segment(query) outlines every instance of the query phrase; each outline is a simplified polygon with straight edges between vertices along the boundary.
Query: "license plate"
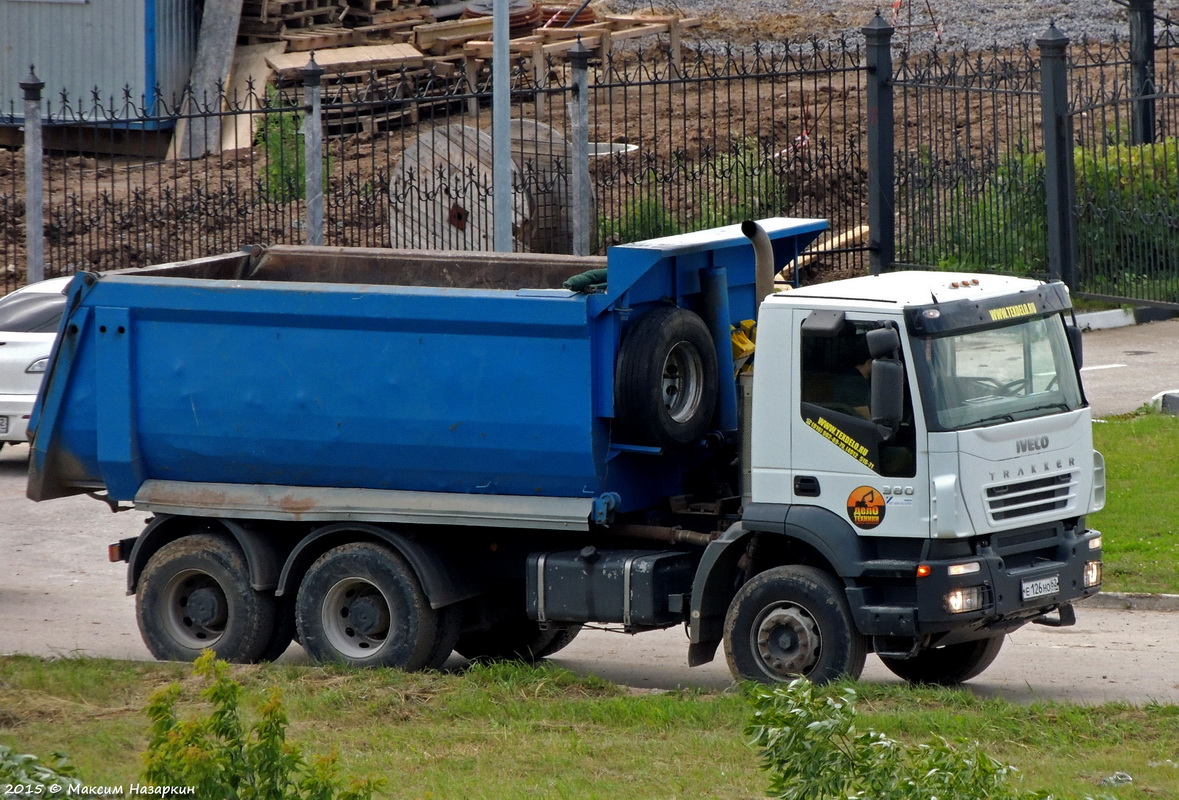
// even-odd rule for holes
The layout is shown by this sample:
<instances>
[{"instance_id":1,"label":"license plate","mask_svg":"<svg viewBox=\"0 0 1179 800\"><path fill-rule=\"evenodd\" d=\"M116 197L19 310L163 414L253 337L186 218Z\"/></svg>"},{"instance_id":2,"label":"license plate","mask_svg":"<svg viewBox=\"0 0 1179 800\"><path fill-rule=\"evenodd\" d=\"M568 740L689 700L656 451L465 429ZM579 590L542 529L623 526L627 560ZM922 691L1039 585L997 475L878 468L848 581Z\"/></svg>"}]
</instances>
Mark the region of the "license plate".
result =
<instances>
[{"instance_id":1,"label":"license plate","mask_svg":"<svg viewBox=\"0 0 1179 800\"><path fill-rule=\"evenodd\" d=\"M1022 596L1023 600L1030 600L1058 593L1059 589L1059 575L1055 575L1048 577L1034 580L1024 581L1021 584Z\"/></svg>"},{"instance_id":2,"label":"license plate","mask_svg":"<svg viewBox=\"0 0 1179 800\"><path fill-rule=\"evenodd\" d=\"M0 434L7 434L9 429L9 421L8 417L4 416L0 416Z\"/></svg>"}]
</instances>

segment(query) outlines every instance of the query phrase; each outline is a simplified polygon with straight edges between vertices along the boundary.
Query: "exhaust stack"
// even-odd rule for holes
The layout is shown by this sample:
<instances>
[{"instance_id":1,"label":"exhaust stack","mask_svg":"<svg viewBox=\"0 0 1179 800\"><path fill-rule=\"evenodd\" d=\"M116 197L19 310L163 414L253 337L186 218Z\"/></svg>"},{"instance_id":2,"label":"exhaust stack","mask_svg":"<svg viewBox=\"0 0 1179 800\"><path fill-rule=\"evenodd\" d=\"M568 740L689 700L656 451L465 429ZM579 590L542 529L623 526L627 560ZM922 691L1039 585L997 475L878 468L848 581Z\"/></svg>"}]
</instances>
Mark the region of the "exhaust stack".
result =
<instances>
[{"instance_id":1,"label":"exhaust stack","mask_svg":"<svg viewBox=\"0 0 1179 800\"><path fill-rule=\"evenodd\" d=\"M776 271L774 263L773 249L769 238L765 231L756 221L746 220L741 223L741 231L751 242L755 251L756 301L759 305L765 298L773 293L773 282Z\"/></svg>"}]
</instances>

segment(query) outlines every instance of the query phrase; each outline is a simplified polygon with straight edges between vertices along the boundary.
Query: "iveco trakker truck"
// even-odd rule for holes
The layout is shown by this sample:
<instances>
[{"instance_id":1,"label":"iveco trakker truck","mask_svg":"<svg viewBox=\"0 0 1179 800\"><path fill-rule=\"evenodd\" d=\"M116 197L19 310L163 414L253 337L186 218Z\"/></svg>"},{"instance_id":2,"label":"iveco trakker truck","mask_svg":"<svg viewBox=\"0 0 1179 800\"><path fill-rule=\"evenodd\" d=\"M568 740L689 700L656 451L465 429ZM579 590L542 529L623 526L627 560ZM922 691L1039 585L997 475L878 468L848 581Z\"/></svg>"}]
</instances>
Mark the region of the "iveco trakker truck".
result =
<instances>
[{"instance_id":1,"label":"iveco trakker truck","mask_svg":"<svg viewBox=\"0 0 1179 800\"><path fill-rule=\"evenodd\" d=\"M77 275L33 420L28 496L40 501L84 491L151 515L141 535L111 545L110 559L128 562L128 584L146 645L160 659L193 659L206 647L232 662L273 659L296 639L315 661L416 669L439 667L450 656L534 658L555 653L588 624L632 633L683 625L692 665L711 661L722 644L734 676L769 682L801 675L818 682L859 674L870 652L909 681L953 683L978 675L994 658L1008 633L1027 623L1071 625L1074 602L1100 591L1101 537L1085 520L1104 503L1103 461L1092 447L1090 413L1078 375L1082 349L1064 285L1009 277L909 270L774 292L773 276L827 227L822 221L775 218L611 248L606 258L278 246L136 270Z\"/></svg>"}]
</instances>

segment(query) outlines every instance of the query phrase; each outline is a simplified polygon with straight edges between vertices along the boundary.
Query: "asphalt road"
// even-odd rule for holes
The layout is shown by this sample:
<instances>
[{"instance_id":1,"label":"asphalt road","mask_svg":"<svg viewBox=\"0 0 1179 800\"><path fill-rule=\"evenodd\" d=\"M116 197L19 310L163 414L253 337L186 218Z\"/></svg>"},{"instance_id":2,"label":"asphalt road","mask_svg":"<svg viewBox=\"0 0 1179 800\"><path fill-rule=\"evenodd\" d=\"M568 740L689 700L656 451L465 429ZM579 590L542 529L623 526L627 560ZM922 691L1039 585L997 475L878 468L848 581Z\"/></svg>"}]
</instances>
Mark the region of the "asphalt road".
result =
<instances>
[{"instance_id":1,"label":"asphalt road","mask_svg":"<svg viewBox=\"0 0 1179 800\"><path fill-rule=\"evenodd\" d=\"M134 659L150 659L136 629L133 599L125 594L125 566L106 561L106 544L139 533L145 516L133 511L114 514L102 503L83 496L36 504L24 498L27 446L0 449L0 549L5 576L0 585L0 654L21 653L46 656L84 655ZM994 665L970 684L977 693L1021 702L1045 699L1090 703L1112 700L1179 703L1179 612L1113 610L1082 605L1076 627L1056 629L1030 625L1013 634ZM1085 386L1096 416L1129 412L1161 393L1179 388L1179 321L1086 333ZM732 684L723 656L710 665L691 669L686 666L686 639L681 629L632 636L587 630L553 661L578 672L598 675L621 684L655 690L682 686L720 689ZM896 681L872 655L863 679L874 682ZM307 661L300 648L293 645L282 660ZM463 663L455 657L447 667L460 669Z\"/></svg>"}]
</instances>

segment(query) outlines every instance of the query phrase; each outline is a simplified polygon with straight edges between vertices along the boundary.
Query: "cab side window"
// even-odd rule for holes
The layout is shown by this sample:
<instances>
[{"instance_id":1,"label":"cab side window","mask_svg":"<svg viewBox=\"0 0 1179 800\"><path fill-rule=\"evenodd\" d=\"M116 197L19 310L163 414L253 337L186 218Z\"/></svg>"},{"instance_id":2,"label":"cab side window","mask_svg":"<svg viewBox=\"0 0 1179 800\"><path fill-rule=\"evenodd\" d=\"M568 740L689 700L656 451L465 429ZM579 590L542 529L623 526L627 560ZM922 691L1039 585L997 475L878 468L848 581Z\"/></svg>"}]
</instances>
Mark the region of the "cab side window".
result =
<instances>
[{"instance_id":1,"label":"cab side window","mask_svg":"<svg viewBox=\"0 0 1179 800\"><path fill-rule=\"evenodd\" d=\"M900 430L887 441L870 418L872 360L867 342L867 332L877 327L877 323L844 321L839 327L809 331L805 323L802 330L800 359L801 375L801 414L806 424L852 458L881 475L892 477L911 477L915 475L915 435L913 426L911 398L906 388L904 402L904 417Z\"/></svg>"}]
</instances>

